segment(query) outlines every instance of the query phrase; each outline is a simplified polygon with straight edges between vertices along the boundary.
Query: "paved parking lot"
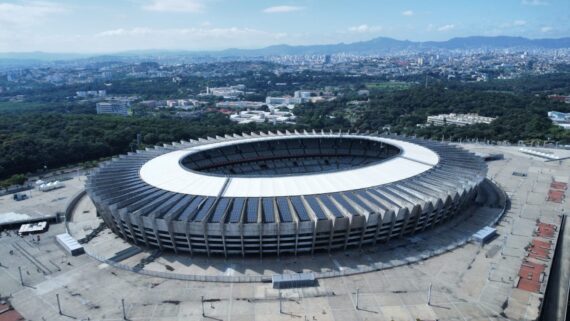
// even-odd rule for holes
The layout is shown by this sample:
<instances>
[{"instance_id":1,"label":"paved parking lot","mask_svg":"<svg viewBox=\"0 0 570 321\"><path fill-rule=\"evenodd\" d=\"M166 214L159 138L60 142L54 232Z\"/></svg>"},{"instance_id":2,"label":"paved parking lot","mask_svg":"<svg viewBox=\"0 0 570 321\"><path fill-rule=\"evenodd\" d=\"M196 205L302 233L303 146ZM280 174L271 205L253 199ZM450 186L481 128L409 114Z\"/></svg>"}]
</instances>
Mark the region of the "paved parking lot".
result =
<instances>
[{"instance_id":1,"label":"paved parking lot","mask_svg":"<svg viewBox=\"0 0 570 321\"><path fill-rule=\"evenodd\" d=\"M515 283L527 246L532 240L537 221L557 225L562 209L570 211L568 200L558 203L545 201L552 180L569 183L570 161L548 162L522 154L515 148L470 145L469 149L480 152L504 153L506 159L489 163L489 177L498 182L511 198L511 207L497 227L499 236L483 247L470 243L441 255L416 263L379 271L342 277L319 279L316 287L281 291L282 314L279 310L279 292L268 283L221 283L186 281L151 277L112 267L86 256L69 257L54 243L53 236L66 230L63 224L52 225L39 244L13 234L1 233L0 241L0 296L9 296L12 303L28 320L109 320L123 320L121 299L124 299L128 320L361 320L536 320L542 294L517 289ZM373 260L399 260L414 248L408 244L391 251L376 251L362 254L351 252L304 258L284 258L280 260L237 260L176 258L166 255L149 265L149 269L164 270L167 263L179 271L192 268L193 273L268 273L306 269L339 269L357 266ZM73 222L78 237L88 234L99 224L86 199L77 206L83 219ZM111 251L130 246L105 230L88 245ZM423 247L445 241L446 236L443 231L432 239L424 235L409 241ZM453 233L472 233L467 226L457 225ZM58 314L56 294L60 296L63 315ZM513 171L526 172L528 177L512 176ZM18 266L22 269L23 287L20 282ZM431 284L431 305L427 304ZM204 309L206 317L202 317L202 296ZM358 308L355 293L358 289ZM127 260L140 260L139 256Z\"/></svg>"},{"instance_id":2,"label":"paved parking lot","mask_svg":"<svg viewBox=\"0 0 570 321\"><path fill-rule=\"evenodd\" d=\"M26 195L27 199L19 201L15 201L12 194L0 196L0 226L4 223L8 223L15 220L42 219L54 218L57 212L63 212L67 203L71 197L82 189L85 181L85 177L75 177L72 179L64 181L65 187L47 192L43 192L36 189L25 191L18 193Z\"/></svg>"}]
</instances>

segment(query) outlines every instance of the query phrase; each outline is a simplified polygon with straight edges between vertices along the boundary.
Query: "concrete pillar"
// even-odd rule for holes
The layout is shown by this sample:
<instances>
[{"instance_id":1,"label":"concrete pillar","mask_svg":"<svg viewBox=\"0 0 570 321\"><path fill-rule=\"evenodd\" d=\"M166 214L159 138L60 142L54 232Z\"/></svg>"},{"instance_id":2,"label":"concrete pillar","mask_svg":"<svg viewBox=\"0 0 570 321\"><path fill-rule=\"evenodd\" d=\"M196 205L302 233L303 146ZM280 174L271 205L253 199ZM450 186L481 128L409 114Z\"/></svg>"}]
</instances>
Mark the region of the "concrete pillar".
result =
<instances>
[{"instance_id":1,"label":"concrete pillar","mask_svg":"<svg viewBox=\"0 0 570 321\"><path fill-rule=\"evenodd\" d=\"M421 208L417 211L416 218L413 223L412 232L410 233L415 234L417 228L420 220L423 216L427 221L427 216L428 218L429 214L431 211L427 212L424 212L424 209L420 207Z\"/></svg>"},{"instance_id":2,"label":"concrete pillar","mask_svg":"<svg viewBox=\"0 0 570 321\"><path fill-rule=\"evenodd\" d=\"M140 231L141 231L143 239L146 245L147 246L151 246L147 238L146 232L143 220L141 215L137 215L136 218L138 225ZM127 218L128 216L130 221L130 215L132 214L127 214ZM132 231L132 226L130 223L129 225L131 228Z\"/></svg>"},{"instance_id":3,"label":"concrete pillar","mask_svg":"<svg viewBox=\"0 0 570 321\"><path fill-rule=\"evenodd\" d=\"M358 249L361 250L364 237L367 230L368 224L368 220L365 220L362 226L361 236L360 237Z\"/></svg>"},{"instance_id":4,"label":"concrete pillar","mask_svg":"<svg viewBox=\"0 0 570 321\"><path fill-rule=\"evenodd\" d=\"M352 224L352 218L349 218L349 220L347 228L345 231L346 234L345 235L344 245L343 249L346 250L348 245L348 242L351 230Z\"/></svg>"},{"instance_id":5,"label":"concrete pillar","mask_svg":"<svg viewBox=\"0 0 570 321\"><path fill-rule=\"evenodd\" d=\"M240 235L241 244L242 258L246 257L245 256L245 251L244 238L243 223L241 222L239 223Z\"/></svg>"},{"instance_id":6,"label":"concrete pillar","mask_svg":"<svg viewBox=\"0 0 570 321\"><path fill-rule=\"evenodd\" d=\"M298 221L296 221L295 224L295 244L294 253L296 257L297 255L298 242L299 236L299 230Z\"/></svg>"},{"instance_id":7,"label":"concrete pillar","mask_svg":"<svg viewBox=\"0 0 570 321\"><path fill-rule=\"evenodd\" d=\"M129 242L130 241L128 237L124 226L123 221L125 221L125 225L126 223L126 218L125 220L122 219L122 215L119 214L121 213L117 213L116 218L118 222L120 233L125 241ZM132 241L136 244L138 243L136 241ZM133 237L134 239L134 236Z\"/></svg>"},{"instance_id":8,"label":"concrete pillar","mask_svg":"<svg viewBox=\"0 0 570 321\"><path fill-rule=\"evenodd\" d=\"M141 241L139 239L138 240L136 235L131 222L130 215L125 208L124 210L123 208L125 214L120 216L124 216L125 224L126 222L128 229L129 227L129 233L130 231L134 243L136 244L140 244ZM140 226L138 226L139 229L144 238L145 237L144 230L144 228Z\"/></svg>"},{"instance_id":9,"label":"concrete pillar","mask_svg":"<svg viewBox=\"0 0 570 321\"><path fill-rule=\"evenodd\" d=\"M407 208L404 217L404 221L403 223L398 237L401 238L403 238L405 231L410 220L411 215L412 215L409 210ZM412 210L413 212L414 208L412 208Z\"/></svg>"},{"instance_id":10,"label":"concrete pillar","mask_svg":"<svg viewBox=\"0 0 570 321\"><path fill-rule=\"evenodd\" d=\"M207 256L210 257L210 252L208 238L208 227L207 220L204 220L204 223L202 223L202 230L204 231L203 235L204 239L204 243L206 248Z\"/></svg>"},{"instance_id":11,"label":"concrete pillar","mask_svg":"<svg viewBox=\"0 0 570 321\"><path fill-rule=\"evenodd\" d=\"M390 227L386 240L387 243L392 237L393 230L396 222L397 215L396 213L392 211L391 214L391 222Z\"/></svg>"},{"instance_id":12,"label":"concrete pillar","mask_svg":"<svg viewBox=\"0 0 570 321\"><path fill-rule=\"evenodd\" d=\"M164 248L161 240L160 237L157 225L157 223L155 215L153 214L151 217L152 222L153 226L153 230L155 237L157 241L158 247L159 245L160 250L164 250ZM142 217L141 220L142 222Z\"/></svg>"},{"instance_id":13,"label":"concrete pillar","mask_svg":"<svg viewBox=\"0 0 570 321\"><path fill-rule=\"evenodd\" d=\"M421 231L425 231L425 230L427 227L431 217L432 223L437 213L437 212L435 208L431 208L433 209L428 213L427 214L424 221L422 225Z\"/></svg>"},{"instance_id":14,"label":"concrete pillar","mask_svg":"<svg viewBox=\"0 0 570 321\"><path fill-rule=\"evenodd\" d=\"M277 224L277 230L277 255L280 256L281 254L281 250L280 248L281 244L280 240L281 232L281 227L280 222L275 223Z\"/></svg>"},{"instance_id":15,"label":"concrete pillar","mask_svg":"<svg viewBox=\"0 0 570 321\"><path fill-rule=\"evenodd\" d=\"M223 249L224 253L224 257L227 259L228 256L226 243L225 234L226 233L225 226L227 226L223 223L223 219L220 224L220 228L222 239Z\"/></svg>"},{"instance_id":16,"label":"concrete pillar","mask_svg":"<svg viewBox=\"0 0 570 321\"><path fill-rule=\"evenodd\" d=\"M318 221L315 217L315 220L313 226L313 235L312 240L311 255L314 255L314 253L316 245L317 226Z\"/></svg>"},{"instance_id":17,"label":"concrete pillar","mask_svg":"<svg viewBox=\"0 0 570 321\"><path fill-rule=\"evenodd\" d=\"M173 245L173 248L176 254L178 254L178 249L176 243L176 239L174 234L173 223L171 218L168 218L166 224L167 222L167 225L169 236Z\"/></svg>"},{"instance_id":18,"label":"concrete pillar","mask_svg":"<svg viewBox=\"0 0 570 321\"><path fill-rule=\"evenodd\" d=\"M376 245L377 243L380 231L383 224L383 220L384 220L383 216L381 213L378 214L377 225L373 241L373 245ZM385 215L387 215L386 211L384 214Z\"/></svg>"},{"instance_id":19,"label":"concrete pillar","mask_svg":"<svg viewBox=\"0 0 570 321\"><path fill-rule=\"evenodd\" d=\"M330 224L329 245L328 248L328 253L330 254L331 252L332 244L334 233L335 232L334 225L336 218L332 218L334 219L329 220Z\"/></svg>"},{"instance_id":20,"label":"concrete pillar","mask_svg":"<svg viewBox=\"0 0 570 321\"><path fill-rule=\"evenodd\" d=\"M257 224L259 236L259 251L260 259L262 259L263 255L263 246L262 248L263 240L263 226L262 222ZM278 240L278 246L277 253L278 257L280 255L279 250L279 242Z\"/></svg>"},{"instance_id":21,"label":"concrete pillar","mask_svg":"<svg viewBox=\"0 0 570 321\"><path fill-rule=\"evenodd\" d=\"M434 228L441 220L444 214L445 210L445 203L442 203L440 208L437 211L436 215L432 221L430 228Z\"/></svg>"},{"instance_id":22,"label":"concrete pillar","mask_svg":"<svg viewBox=\"0 0 570 321\"><path fill-rule=\"evenodd\" d=\"M192 257L193 253L191 240L190 233L190 221L186 222L186 230L185 232L188 245L190 254Z\"/></svg>"}]
</instances>

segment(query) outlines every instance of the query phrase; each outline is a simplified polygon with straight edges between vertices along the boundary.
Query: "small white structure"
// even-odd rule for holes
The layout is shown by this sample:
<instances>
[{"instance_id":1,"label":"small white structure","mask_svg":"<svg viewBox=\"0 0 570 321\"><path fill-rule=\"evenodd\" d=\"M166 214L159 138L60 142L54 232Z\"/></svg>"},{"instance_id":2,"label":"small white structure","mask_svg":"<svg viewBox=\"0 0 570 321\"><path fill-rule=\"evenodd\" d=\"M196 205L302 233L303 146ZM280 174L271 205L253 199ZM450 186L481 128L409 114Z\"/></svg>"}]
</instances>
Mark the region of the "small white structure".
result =
<instances>
[{"instance_id":1,"label":"small white structure","mask_svg":"<svg viewBox=\"0 0 570 321\"><path fill-rule=\"evenodd\" d=\"M268 112L257 110L252 110L242 111L238 113L230 115L230 120L236 122L240 124L245 124L255 122L260 123L264 122L275 123L281 123L294 122L296 117L290 112L278 111L274 109L270 112Z\"/></svg>"},{"instance_id":2,"label":"small white structure","mask_svg":"<svg viewBox=\"0 0 570 321\"><path fill-rule=\"evenodd\" d=\"M39 190L43 192L47 192L52 190L65 187L65 185L63 182L57 181L53 181L55 182L50 182L45 184L41 184L39 187Z\"/></svg>"},{"instance_id":3,"label":"small white structure","mask_svg":"<svg viewBox=\"0 0 570 321\"><path fill-rule=\"evenodd\" d=\"M20 228L18 233L19 235L23 235L33 233L44 232L47 228L47 222L45 221L41 221L41 222L22 224Z\"/></svg>"},{"instance_id":4,"label":"small white structure","mask_svg":"<svg viewBox=\"0 0 570 321\"><path fill-rule=\"evenodd\" d=\"M523 153L538 157L545 158L551 160L558 160L562 159L560 157L550 153L547 153L532 149L524 148L520 148L519 151Z\"/></svg>"},{"instance_id":5,"label":"small white structure","mask_svg":"<svg viewBox=\"0 0 570 321\"><path fill-rule=\"evenodd\" d=\"M488 226L487 226L476 232L473 236L473 240L480 244L480 245L484 245L487 241L494 237L497 233L496 229Z\"/></svg>"},{"instance_id":6,"label":"small white structure","mask_svg":"<svg viewBox=\"0 0 570 321\"><path fill-rule=\"evenodd\" d=\"M451 113L449 114L444 114L428 116L427 119L427 124L436 126L451 125L463 126L477 124L481 123L485 124L489 124L497 118L481 116L473 113L469 114L459 114Z\"/></svg>"},{"instance_id":7,"label":"small white structure","mask_svg":"<svg viewBox=\"0 0 570 321\"><path fill-rule=\"evenodd\" d=\"M85 253L83 246L80 244L72 237L67 233L63 233L65 234L60 234L56 236L56 240L59 245L67 252L73 256L81 255L81 254Z\"/></svg>"}]
</instances>

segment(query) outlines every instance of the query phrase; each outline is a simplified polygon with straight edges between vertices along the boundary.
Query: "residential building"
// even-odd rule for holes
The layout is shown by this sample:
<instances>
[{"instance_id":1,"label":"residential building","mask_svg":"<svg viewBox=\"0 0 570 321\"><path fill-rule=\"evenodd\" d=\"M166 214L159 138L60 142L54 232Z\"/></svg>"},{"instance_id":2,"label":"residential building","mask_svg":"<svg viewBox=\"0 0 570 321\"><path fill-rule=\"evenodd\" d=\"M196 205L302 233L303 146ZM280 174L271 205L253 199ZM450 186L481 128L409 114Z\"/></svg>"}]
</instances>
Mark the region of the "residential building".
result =
<instances>
[{"instance_id":1,"label":"residential building","mask_svg":"<svg viewBox=\"0 0 570 321\"><path fill-rule=\"evenodd\" d=\"M431 116L427 116L427 124L432 125L438 126L447 125L452 125L463 126L477 124L481 123L484 124L489 124L497 118L481 116L477 114L472 113L468 114L459 114L451 113L449 114L443 114Z\"/></svg>"},{"instance_id":2,"label":"residential building","mask_svg":"<svg viewBox=\"0 0 570 321\"><path fill-rule=\"evenodd\" d=\"M549 113L548 111L548 116L554 124L555 124L565 129L569 129L570 131L570 113L565 113L554 111L550 111Z\"/></svg>"}]
</instances>

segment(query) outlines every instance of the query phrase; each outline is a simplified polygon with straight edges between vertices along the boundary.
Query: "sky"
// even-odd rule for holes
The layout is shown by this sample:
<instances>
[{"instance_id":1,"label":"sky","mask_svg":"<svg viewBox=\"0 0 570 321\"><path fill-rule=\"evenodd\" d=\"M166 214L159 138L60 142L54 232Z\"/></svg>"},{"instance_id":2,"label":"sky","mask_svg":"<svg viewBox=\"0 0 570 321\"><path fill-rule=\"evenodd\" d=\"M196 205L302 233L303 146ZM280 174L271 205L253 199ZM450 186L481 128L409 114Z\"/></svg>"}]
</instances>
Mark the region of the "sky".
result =
<instances>
[{"instance_id":1,"label":"sky","mask_svg":"<svg viewBox=\"0 0 570 321\"><path fill-rule=\"evenodd\" d=\"M446 40L451 38L477 35L488 36L504 35L534 38L557 38L570 36L570 0L278 0L46 0L0 0L0 52L25 52L38 51L64 53L107 53L137 50L219 50L229 48L258 48L278 44L303 45L362 41L381 36L413 41Z\"/></svg>"}]
</instances>

